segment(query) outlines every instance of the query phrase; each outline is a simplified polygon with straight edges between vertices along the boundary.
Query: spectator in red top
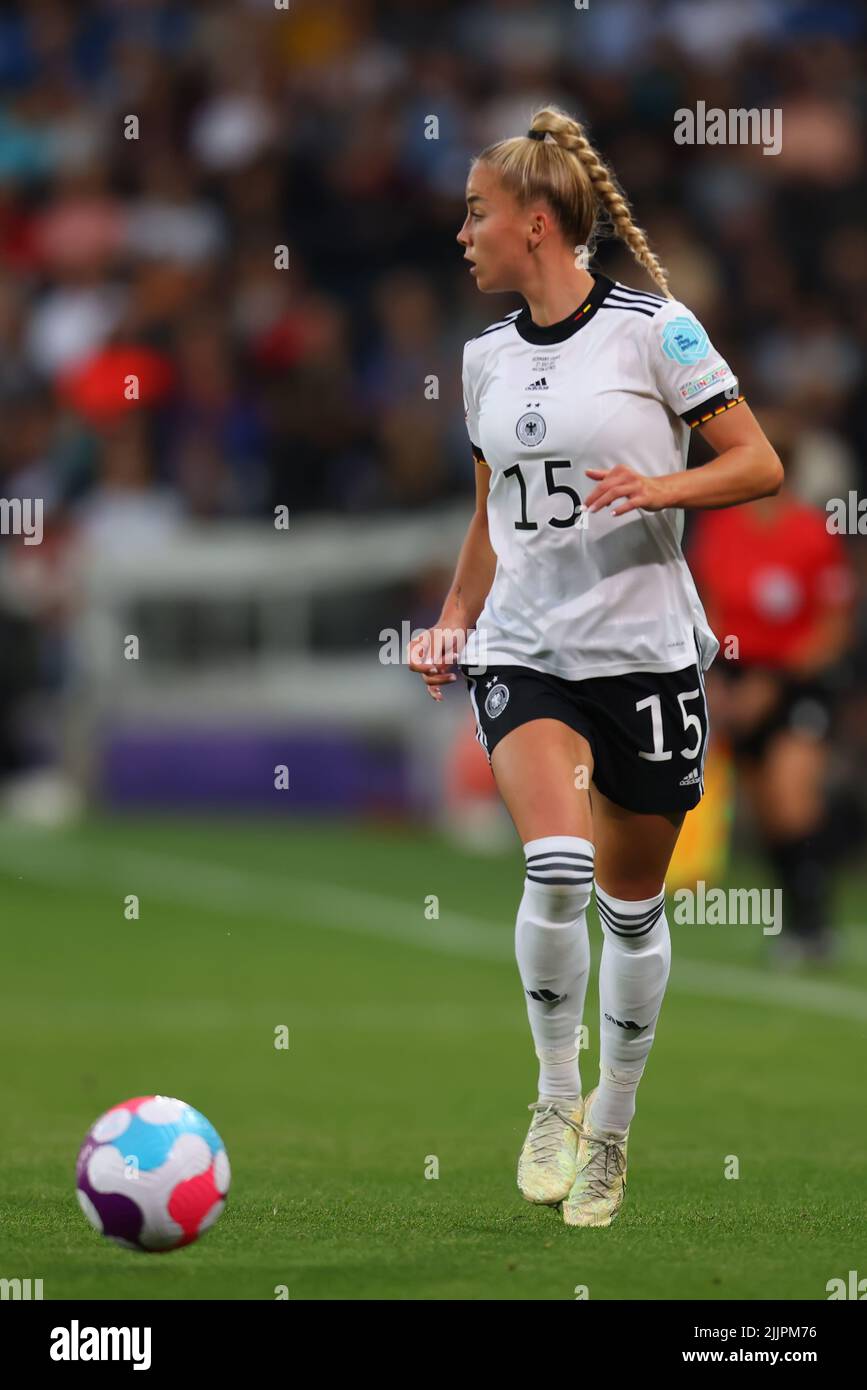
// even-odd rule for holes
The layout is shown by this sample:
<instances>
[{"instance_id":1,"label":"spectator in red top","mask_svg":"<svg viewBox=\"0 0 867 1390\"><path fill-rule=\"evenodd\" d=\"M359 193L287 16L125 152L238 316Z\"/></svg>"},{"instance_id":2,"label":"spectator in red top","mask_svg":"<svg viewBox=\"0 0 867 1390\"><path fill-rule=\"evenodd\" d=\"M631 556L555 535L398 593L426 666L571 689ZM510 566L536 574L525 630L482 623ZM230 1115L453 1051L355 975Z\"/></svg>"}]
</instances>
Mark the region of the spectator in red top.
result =
<instances>
[{"instance_id":1,"label":"spectator in red top","mask_svg":"<svg viewBox=\"0 0 867 1390\"><path fill-rule=\"evenodd\" d=\"M835 672L851 643L855 585L842 538L828 529L826 513L803 502L785 485L777 495L740 507L701 513L693 532L689 561L711 625L722 645L709 675L708 692L716 725L727 737L764 847L783 891L784 932L779 947L786 959L824 959L833 953L834 942L830 924L826 779ZM785 465L788 453L785 421L765 417L763 424Z\"/></svg>"}]
</instances>

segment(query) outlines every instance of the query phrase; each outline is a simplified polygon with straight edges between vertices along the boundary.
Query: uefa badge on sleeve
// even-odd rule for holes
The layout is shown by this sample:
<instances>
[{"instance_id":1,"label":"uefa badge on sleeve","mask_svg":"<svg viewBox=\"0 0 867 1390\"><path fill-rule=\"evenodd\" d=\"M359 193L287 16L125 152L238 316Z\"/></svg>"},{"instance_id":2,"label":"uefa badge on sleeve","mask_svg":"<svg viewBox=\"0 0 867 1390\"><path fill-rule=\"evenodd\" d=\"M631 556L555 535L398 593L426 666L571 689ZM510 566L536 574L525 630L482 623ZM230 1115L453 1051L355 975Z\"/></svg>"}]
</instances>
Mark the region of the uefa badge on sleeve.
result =
<instances>
[{"instance_id":1,"label":"uefa badge on sleeve","mask_svg":"<svg viewBox=\"0 0 867 1390\"><path fill-rule=\"evenodd\" d=\"M694 318L681 315L664 324L662 339L663 351L667 357L681 365L692 365L702 360L708 354L709 344L707 334Z\"/></svg>"}]
</instances>

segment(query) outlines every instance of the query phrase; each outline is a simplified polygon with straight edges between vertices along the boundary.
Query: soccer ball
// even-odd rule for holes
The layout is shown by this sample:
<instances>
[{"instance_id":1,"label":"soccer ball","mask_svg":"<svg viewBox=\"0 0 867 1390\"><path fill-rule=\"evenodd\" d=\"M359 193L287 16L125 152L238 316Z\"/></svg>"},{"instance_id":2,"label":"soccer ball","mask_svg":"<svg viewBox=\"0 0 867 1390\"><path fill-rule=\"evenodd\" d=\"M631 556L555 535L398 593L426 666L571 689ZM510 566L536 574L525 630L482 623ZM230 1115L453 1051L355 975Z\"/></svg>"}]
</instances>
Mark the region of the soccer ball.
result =
<instances>
[{"instance_id":1,"label":"soccer ball","mask_svg":"<svg viewBox=\"0 0 867 1390\"><path fill-rule=\"evenodd\" d=\"M223 1210L230 1181L230 1166L224 1144L210 1122L197 1110L178 1099L158 1095L133 1098L111 1108L98 1119L87 1134L79 1152L76 1170L77 1198L86 1217L97 1231L119 1244L142 1252L162 1252L190 1244L215 1223Z\"/></svg>"}]
</instances>

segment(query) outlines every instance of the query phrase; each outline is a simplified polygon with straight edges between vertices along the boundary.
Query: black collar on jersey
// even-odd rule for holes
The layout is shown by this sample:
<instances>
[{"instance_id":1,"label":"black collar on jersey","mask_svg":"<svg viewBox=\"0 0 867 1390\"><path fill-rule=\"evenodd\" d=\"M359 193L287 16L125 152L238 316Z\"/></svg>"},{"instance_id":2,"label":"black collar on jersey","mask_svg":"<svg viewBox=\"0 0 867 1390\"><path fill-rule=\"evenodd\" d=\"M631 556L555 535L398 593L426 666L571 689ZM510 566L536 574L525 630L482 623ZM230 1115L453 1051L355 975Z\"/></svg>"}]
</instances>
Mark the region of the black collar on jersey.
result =
<instances>
[{"instance_id":1,"label":"black collar on jersey","mask_svg":"<svg viewBox=\"0 0 867 1390\"><path fill-rule=\"evenodd\" d=\"M524 340L536 344L549 344L564 341L570 337L592 318L613 287L615 282L600 272L591 271L595 283L593 288L578 308L561 321L547 326L539 326L532 320L529 307L525 306L513 321L517 331Z\"/></svg>"}]
</instances>

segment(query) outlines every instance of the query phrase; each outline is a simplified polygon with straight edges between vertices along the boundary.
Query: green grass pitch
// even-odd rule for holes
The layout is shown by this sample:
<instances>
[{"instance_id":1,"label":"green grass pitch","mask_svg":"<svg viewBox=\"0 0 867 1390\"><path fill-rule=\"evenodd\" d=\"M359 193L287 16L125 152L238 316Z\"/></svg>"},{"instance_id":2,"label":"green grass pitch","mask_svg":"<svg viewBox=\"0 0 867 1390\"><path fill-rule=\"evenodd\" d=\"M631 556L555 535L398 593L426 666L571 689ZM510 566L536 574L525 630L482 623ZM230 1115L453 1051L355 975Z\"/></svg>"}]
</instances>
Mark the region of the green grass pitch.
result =
<instances>
[{"instance_id":1,"label":"green grass pitch","mask_svg":"<svg viewBox=\"0 0 867 1390\"><path fill-rule=\"evenodd\" d=\"M779 973L768 967L760 927L672 926L674 968L630 1136L627 1198L620 1219L608 1230L566 1230L557 1212L524 1203L515 1187L515 1165L535 1094L536 1066L511 944L522 873L521 852L495 859L467 855L421 830L352 824L114 818L59 832L5 828L0 838L3 914L0 1016L4 1175L0 1197L0 1277L43 1278L45 1298L273 1299L282 1285L291 1299L573 1299L579 1285L594 1299L825 1299L828 1279L866 1268L863 1157L867 1143L867 929L867 883L851 877L840 882L839 916L848 925L846 958L822 971ZM227 1142L234 1178L227 1213L200 1243L162 1257L136 1255L104 1241L85 1223L74 1196L74 1159L86 1129L105 1108L129 1096L154 1092L181 1096L208 1115ZM598 1077L596 973L602 936L591 908L594 967L588 994L589 1051L581 1056L585 1092ZM733 882L762 884L761 869L741 866ZM123 917L128 893L140 896L140 920ZM424 915L429 894L439 898L439 919ZM724 1177L729 1155L739 1159L740 1178ZM288 1049L273 1046L279 1026L288 1028Z\"/></svg>"}]
</instances>

